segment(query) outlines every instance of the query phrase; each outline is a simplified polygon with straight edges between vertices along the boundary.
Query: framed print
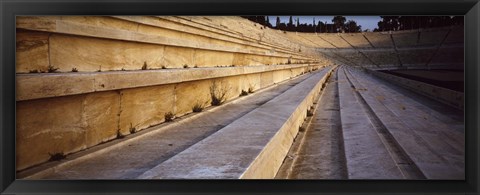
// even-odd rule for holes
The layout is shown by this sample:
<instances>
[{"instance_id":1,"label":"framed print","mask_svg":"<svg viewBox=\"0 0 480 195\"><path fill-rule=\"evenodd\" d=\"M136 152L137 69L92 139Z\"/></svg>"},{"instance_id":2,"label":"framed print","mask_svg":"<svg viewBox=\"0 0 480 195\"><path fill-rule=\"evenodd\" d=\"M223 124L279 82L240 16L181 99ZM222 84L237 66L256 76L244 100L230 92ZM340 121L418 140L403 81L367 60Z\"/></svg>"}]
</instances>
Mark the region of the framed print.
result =
<instances>
[{"instance_id":1,"label":"framed print","mask_svg":"<svg viewBox=\"0 0 480 195\"><path fill-rule=\"evenodd\" d=\"M2 193L226 193L330 193L337 194L360 193L433 193L473 194L478 193L478 34L478 1L436 2L422 1L413 3L396 1L376 2L279 1L273 2L192 2L188 1L170 2L86 2L82 1L50 2L19 2L2 2L2 104L1 185Z\"/></svg>"}]
</instances>

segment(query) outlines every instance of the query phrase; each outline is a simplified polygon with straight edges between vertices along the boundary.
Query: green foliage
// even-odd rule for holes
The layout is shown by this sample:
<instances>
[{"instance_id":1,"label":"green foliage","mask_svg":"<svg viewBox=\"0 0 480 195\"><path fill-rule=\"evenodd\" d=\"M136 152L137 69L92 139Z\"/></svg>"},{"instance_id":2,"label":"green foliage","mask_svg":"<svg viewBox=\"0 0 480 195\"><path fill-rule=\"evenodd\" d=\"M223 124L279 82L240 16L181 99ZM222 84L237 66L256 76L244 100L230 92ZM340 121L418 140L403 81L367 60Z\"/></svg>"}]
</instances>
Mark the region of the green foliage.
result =
<instances>
[{"instance_id":1,"label":"green foliage","mask_svg":"<svg viewBox=\"0 0 480 195\"><path fill-rule=\"evenodd\" d=\"M217 106L223 104L226 99L226 94L227 94L229 90L222 82L218 83L214 80L212 83L212 85L210 87L211 105L213 106Z\"/></svg>"},{"instance_id":2,"label":"green foliage","mask_svg":"<svg viewBox=\"0 0 480 195\"><path fill-rule=\"evenodd\" d=\"M313 116L314 112L314 107L312 106L311 105L310 109L307 110L307 117Z\"/></svg>"},{"instance_id":3,"label":"green foliage","mask_svg":"<svg viewBox=\"0 0 480 195\"><path fill-rule=\"evenodd\" d=\"M57 72L57 70L60 68L57 68L51 65L49 65L47 71L48 73L52 73Z\"/></svg>"},{"instance_id":4,"label":"green foliage","mask_svg":"<svg viewBox=\"0 0 480 195\"><path fill-rule=\"evenodd\" d=\"M66 158L66 155L62 152L57 153L53 154L49 153L50 157L49 161L59 161Z\"/></svg>"},{"instance_id":5,"label":"green foliage","mask_svg":"<svg viewBox=\"0 0 480 195\"><path fill-rule=\"evenodd\" d=\"M299 127L299 132L304 132L305 130L306 129L302 126Z\"/></svg>"},{"instance_id":6,"label":"green foliage","mask_svg":"<svg viewBox=\"0 0 480 195\"><path fill-rule=\"evenodd\" d=\"M136 127L132 126L132 123L130 123L129 133L130 132L132 134L134 134L136 131Z\"/></svg>"},{"instance_id":7,"label":"green foliage","mask_svg":"<svg viewBox=\"0 0 480 195\"><path fill-rule=\"evenodd\" d=\"M125 135L121 134L120 130L118 130L117 133L117 139L122 139L126 136Z\"/></svg>"},{"instance_id":8,"label":"green foliage","mask_svg":"<svg viewBox=\"0 0 480 195\"><path fill-rule=\"evenodd\" d=\"M242 90L239 96L242 97L240 96L245 96L249 94L247 91L243 90Z\"/></svg>"},{"instance_id":9,"label":"green foliage","mask_svg":"<svg viewBox=\"0 0 480 195\"><path fill-rule=\"evenodd\" d=\"M172 112L168 112L164 114L165 122L169 122L173 121L173 120L175 116Z\"/></svg>"}]
</instances>

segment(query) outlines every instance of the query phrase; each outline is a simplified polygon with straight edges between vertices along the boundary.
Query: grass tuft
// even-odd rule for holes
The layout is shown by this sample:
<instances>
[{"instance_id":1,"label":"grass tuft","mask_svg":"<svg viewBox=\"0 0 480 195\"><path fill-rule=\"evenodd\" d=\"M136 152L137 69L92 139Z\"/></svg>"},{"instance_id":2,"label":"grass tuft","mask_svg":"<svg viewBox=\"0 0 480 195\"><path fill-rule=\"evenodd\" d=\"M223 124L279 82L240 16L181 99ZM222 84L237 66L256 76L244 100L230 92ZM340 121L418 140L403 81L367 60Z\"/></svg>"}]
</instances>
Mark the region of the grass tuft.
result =
<instances>
[{"instance_id":1,"label":"grass tuft","mask_svg":"<svg viewBox=\"0 0 480 195\"><path fill-rule=\"evenodd\" d=\"M165 122L169 122L173 121L173 120L175 116L172 112L168 112L164 114Z\"/></svg>"},{"instance_id":2,"label":"grass tuft","mask_svg":"<svg viewBox=\"0 0 480 195\"><path fill-rule=\"evenodd\" d=\"M60 68L57 68L51 65L49 65L47 71L49 73L53 73L58 72L56 71Z\"/></svg>"},{"instance_id":3,"label":"grass tuft","mask_svg":"<svg viewBox=\"0 0 480 195\"><path fill-rule=\"evenodd\" d=\"M240 96L245 96L249 94L247 91L243 90L242 90L239 96L242 97Z\"/></svg>"},{"instance_id":4,"label":"grass tuft","mask_svg":"<svg viewBox=\"0 0 480 195\"><path fill-rule=\"evenodd\" d=\"M49 161L59 161L66 158L66 155L62 152L58 153L53 154L49 153L50 157Z\"/></svg>"},{"instance_id":5,"label":"grass tuft","mask_svg":"<svg viewBox=\"0 0 480 195\"><path fill-rule=\"evenodd\" d=\"M219 84L215 81L213 81L211 86L210 87L211 104L212 106L216 106L220 105L224 103L226 99L226 95L230 89L221 83Z\"/></svg>"}]
</instances>

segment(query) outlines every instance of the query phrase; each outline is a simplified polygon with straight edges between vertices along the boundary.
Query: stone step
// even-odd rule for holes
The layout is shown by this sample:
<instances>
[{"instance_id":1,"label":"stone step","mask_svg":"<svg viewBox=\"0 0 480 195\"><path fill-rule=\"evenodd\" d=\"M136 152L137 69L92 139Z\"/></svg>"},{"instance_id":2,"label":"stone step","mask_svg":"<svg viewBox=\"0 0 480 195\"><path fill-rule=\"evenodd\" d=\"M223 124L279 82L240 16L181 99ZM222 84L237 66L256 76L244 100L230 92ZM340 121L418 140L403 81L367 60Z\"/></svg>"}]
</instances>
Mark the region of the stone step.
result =
<instances>
[{"instance_id":1,"label":"stone step","mask_svg":"<svg viewBox=\"0 0 480 195\"><path fill-rule=\"evenodd\" d=\"M181 178L196 179L241 179L264 178L274 178L288 151L299 128L306 116L306 112L313 103L314 98L319 92L328 75L334 69L323 69L301 83L295 86L228 125L210 136L139 176L138 179L177 179Z\"/></svg>"},{"instance_id":2,"label":"stone step","mask_svg":"<svg viewBox=\"0 0 480 195\"><path fill-rule=\"evenodd\" d=\"M363 104L359 98L346 73L343 65L338 72L338 85L340 105L340 112L346 161L349 179L403 179L404 177L396 163L390 154L390 151L386 148L385 144L378 133L374 124L372 124L372 116L369 116Z\"/></svg>"},{"instance_id":3,"label":"stone step","mask_svg":"<svg viewBox=\"0 0 480 195\"><path fill-rule=\"evenodd\" d=\"M123 139L119 139L67 156L66 160L51 162L17 173L19 178L40 179L130 179L134 178L187 148L215 132L258 107L266 102L283 93L287 90L312 76L314 74L304 74L304 75L282 82L270 87L256 91L252 94L237 99L217 107L211 107L200 113L196 114L192 114L176 119L172 122L152 127L126 137Z\"/></svg>"},{"instance_id":4,"label":"stone step","mask_svg":"<svg viewBox=\"0 0 480 195\"><path fill-rule=\"evenodd\" d=\"M464 126L463 122L451 117L455 110L445 108L441 113L421 101L421 99L408 93L409 92L392 86L381 80L374 78L370 75L356 69L350 68L349 71L355 79L354 82L355 87L364 89L359 92L379 118L404 151L420 170L428 179L464 179L465 174L464 169L464 156L465 152L464 135Z\"/></svg>"}]
</instances>

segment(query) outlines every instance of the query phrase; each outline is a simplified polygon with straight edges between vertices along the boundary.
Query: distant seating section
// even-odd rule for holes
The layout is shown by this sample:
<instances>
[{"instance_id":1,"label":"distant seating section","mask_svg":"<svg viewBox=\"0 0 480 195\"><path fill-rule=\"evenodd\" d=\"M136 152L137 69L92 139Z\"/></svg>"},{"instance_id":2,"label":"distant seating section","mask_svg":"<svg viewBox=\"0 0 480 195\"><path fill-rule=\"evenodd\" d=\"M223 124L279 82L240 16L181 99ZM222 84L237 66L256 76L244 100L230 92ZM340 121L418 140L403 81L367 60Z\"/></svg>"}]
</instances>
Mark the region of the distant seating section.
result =
<instances>
[{"instance_id":1,"label":"distant seating section","mask_svg":"<svg viewBox=\"0 0 480 195\"><path fill-rule=\"evenodd\" d=\"M288 36L297 39L301 37L309 40L311 42L305 43L312 47L312 42L315 43L317 51L332 59L345 64L350 65L381 68L384 67L400 67L398 66L413 67L446 68L463 69L464 42L463 39L463 26L452 26L439 28L386 32L339 33L320 33L316 34L310 33L292 33Z\"/></svg>"},{"instance_id":2,"label":"distant seating section","mask_svg":"<svg viewBox=\"0 0 480 195\"><path fill-rule=\"evenodd\" d=\"M343 34L341 35L345 40L356 48L370 48L372 47L368 40L365 38L363 33L350 33L343 35Z\"/></svg>"}]
</instances>

